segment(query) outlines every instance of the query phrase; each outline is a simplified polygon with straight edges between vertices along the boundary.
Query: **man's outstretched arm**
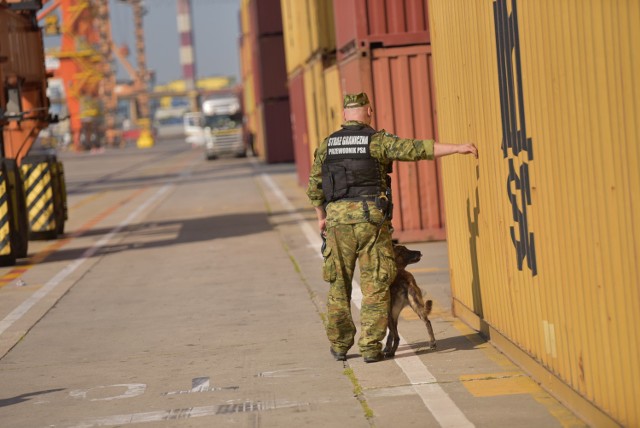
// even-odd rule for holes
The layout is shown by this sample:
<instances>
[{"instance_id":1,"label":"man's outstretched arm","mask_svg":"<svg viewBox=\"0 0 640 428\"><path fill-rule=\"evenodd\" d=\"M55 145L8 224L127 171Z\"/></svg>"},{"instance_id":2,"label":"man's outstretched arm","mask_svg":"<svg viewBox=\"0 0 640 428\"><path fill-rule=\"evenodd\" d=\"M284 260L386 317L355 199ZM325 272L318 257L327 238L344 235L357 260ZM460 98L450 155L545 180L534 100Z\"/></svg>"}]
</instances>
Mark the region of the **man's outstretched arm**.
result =
<instances>
[{"instance_id":1,"label":"man's outstretched arm","mask_svg":"<svg viewBox=\"0 0 640 428\"><path fill-rule=\"evenodd\" d=\"M454 144L434 143L434 157L438 158L452 154L472 154L476 158L478 158L478 150L474 144Z\"/></svg>"}]
</instances>

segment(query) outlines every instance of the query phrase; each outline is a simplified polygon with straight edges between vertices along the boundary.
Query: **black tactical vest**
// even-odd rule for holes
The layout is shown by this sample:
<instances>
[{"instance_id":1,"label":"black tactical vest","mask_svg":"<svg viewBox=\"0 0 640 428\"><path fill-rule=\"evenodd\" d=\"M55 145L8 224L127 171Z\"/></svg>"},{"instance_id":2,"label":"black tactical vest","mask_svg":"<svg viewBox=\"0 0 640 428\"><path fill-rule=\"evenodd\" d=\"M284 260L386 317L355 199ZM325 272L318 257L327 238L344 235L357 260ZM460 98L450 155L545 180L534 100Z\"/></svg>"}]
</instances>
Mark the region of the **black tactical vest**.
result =
<instances>
[{"instance_id":1,"label":"black tactical vest","mask_svg":"<svg viewBox=\"0 0 640 428\"><path fill-rule=\"evenodd\" d=\"M381 176L379 163L375 158L371 157L370 150L371 137L377 132L370 127L361 125L347 126L329 136L327 146L327 155L322 167L322 188L326 202L333 202L341 199L372 200L382 192L383 179Z\"/></svg>"}]
</instances>

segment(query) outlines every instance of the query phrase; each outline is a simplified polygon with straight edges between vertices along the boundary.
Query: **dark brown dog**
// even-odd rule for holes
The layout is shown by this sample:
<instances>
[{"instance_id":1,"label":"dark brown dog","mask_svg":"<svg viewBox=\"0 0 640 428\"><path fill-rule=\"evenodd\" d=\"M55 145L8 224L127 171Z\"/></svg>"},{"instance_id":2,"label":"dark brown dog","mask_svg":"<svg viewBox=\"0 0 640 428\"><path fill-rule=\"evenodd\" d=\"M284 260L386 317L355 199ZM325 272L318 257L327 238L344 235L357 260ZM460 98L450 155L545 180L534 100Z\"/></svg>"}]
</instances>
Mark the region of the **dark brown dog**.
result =
<instances>
[{"instance_id":1,"label":"dark brown dog","mask_svg":"<svg viewBox=\"0 0 640 428\"><path fill-rule=\"evenodd\" d=\"M409 305L425 324L427 328L430 338L430 349L436 349L436 341L431 323L428 317L432 309L432 300L427 300L424 304L421 290L418 286L413 275L405 269L407 265L420 261L422 255L420 251L416 251L410 250L401 245L394 245L394 250L397 267L397 275L394 281L390 287L391 301L388 319L388 325L389 333L387 339L386 345L383 351L385 358L390 358L394 356L399 344L398 319L401 311L405 306Z\"/></svg>"}]
</instances>

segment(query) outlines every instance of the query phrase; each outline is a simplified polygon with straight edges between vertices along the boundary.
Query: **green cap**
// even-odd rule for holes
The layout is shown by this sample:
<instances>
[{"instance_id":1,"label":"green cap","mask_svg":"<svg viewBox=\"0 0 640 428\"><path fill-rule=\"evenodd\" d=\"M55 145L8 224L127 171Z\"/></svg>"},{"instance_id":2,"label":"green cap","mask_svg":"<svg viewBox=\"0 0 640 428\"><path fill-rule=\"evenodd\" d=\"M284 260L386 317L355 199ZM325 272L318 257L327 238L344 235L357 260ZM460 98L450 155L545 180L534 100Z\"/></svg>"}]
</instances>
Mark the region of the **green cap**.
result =
<instances>
[{"instance_id":1,"label":"green cap","mask_svg":"<svg viewBox=\"0 0 640 428\"><path fill-rule=\"evenodd\" d=\"M365 106L370 104L368 97L366 93L360 93L356 94L346 94L344 97L344 108L349 108L360 107Z\"/></svg>"}]
</instances>

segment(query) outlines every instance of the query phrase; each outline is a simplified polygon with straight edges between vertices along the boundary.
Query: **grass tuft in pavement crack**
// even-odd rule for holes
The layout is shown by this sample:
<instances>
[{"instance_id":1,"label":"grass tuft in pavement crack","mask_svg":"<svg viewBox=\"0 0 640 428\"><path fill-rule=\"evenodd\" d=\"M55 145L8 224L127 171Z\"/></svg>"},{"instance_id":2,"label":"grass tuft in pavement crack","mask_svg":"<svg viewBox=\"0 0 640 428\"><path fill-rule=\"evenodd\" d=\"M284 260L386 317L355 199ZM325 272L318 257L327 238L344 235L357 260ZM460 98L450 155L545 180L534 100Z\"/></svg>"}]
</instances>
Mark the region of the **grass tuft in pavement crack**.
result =
<instances>
[{"instance_id":1,"label":"grass tuft in pavement crack","mask_svg":"<svg viewBox=\"0 0 640 428\"><path fill-rule=\"evenodd\" d=\"M373 420L374 415L373 411L369 406L363 394L361 385L355 375L354 371L350 368L346 368L342 373L349 379L353 385L353 391L354 395L358 400L363 408L364 414L367 419L373 427Z\"/></svg>"}]
</instances>

